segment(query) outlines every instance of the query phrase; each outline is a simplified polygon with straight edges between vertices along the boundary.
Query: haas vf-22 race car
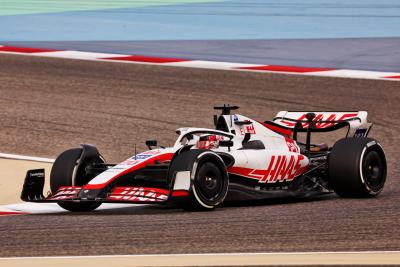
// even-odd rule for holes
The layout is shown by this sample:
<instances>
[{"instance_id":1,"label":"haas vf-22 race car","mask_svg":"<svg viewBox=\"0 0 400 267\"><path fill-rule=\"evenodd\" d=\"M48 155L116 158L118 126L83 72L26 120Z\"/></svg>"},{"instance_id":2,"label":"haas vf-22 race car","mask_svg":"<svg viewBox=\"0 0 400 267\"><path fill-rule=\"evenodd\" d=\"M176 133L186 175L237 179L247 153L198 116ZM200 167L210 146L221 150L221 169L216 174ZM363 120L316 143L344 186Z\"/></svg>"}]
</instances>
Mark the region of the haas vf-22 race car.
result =
<instances>
[{"instance_id":1,"label":"haas vf-22 race car","mask_svg":"<svg viewBox=\"0 0 400 267\"><path fill-rule=\"evenodd\" d=\"M87 145L67 150L60 154L55 161L51 170L50 181L51 192L45 197L43 193L44 181L44 169L28 170L21 196L21 200L33 202L55 202L65 209L71 211L92 211L104 203L128 203L173 204L189 210L212 210L227 200L262 199L281 197L301 197L336 192L339 196L362 198L375 196L381 192L385 183L387 170L384 150L378 141L367 137L372 125L367 122L367 112L296 112L280 111L272 121L260 122L239 114L231 114L239 107L225 105L214 108L223 113L214 117L215 129L199 128L181 128L176 131L178 138L172 147L158 147L155 140L145 141L150 150L135 155L118 164L107 163L95 146ZM345 137L336 141L333 146L312 143L312 134L335 131L343 128L348 131ZM298 141L299 134L305 136L303 142Z\"/></svg>"}]
</instances>

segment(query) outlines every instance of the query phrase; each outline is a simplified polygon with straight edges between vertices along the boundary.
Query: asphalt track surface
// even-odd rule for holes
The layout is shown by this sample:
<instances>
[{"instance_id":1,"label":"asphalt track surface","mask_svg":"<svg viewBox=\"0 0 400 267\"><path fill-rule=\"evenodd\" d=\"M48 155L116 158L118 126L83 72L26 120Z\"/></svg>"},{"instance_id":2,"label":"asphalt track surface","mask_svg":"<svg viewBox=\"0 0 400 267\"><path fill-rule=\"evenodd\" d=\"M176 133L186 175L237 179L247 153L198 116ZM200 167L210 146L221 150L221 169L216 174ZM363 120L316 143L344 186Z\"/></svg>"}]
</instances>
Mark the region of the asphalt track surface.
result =
<instances>
[{"instance_id":1,"label":"asphalt track surface","mask_svg":"<svg viewBox=\"0 0 400 267\"><path fill-rule=\"evenodd\" d=\"M86 142L96 144L110 162L122 160L133 154L135 142L139 151L144 149L144 139L157 138L161 144L167 145L173 142L175 129L182 126L195 126L212 127L213 104L228 103L240 105L242 113L260 120L271 118L278 110L304 109L311 110L369 110L371 121L376 122L371 135L381 141L386 151L389 165L388 181L384 191L379 197L371 199L342 199L334 195L305 200L283 200L243 203L231 203L212 212L191 213L176 209L157 207L141 207L76 214L72 213L0 217L0 256L31 256L121 254L255 252L400 250L400 209L398 151L400 123L399 116L400 86L399 82L301 76L179 68L156 66L42 58L24 56L0 55L0 148L2 152L54 157L64 149Z\"/></svg>"}]
</instances>

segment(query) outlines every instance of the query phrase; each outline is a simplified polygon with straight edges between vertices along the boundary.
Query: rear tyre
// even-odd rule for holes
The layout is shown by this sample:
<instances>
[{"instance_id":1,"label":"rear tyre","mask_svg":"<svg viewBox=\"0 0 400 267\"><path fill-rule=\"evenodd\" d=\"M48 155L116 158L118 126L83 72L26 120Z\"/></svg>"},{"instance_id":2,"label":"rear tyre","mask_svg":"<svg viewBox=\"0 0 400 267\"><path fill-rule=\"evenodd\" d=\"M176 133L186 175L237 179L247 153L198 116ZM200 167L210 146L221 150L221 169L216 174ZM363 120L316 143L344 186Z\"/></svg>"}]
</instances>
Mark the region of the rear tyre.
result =
<instances>
[{"instance_id":1,"label":"rear tyre","mask_svg":"<svg viewBox=\"0 0 400 267\"><path fill-rule=\"evenodd\" d=\"M91 164L94 163L104 162L100 157L87 159L78 166L78 162L84 149L80 148L74 148L65 151L58 156L53 165L50 176L50 186L52 194L56 193L59 188L63 186L81 186L85 184L92 179L91 175L87 174L85 170L86 167ZM99 207L102 203L88 202L58 202L58 205L67 210L75 212L86 212L94 210Z\"/></svg>"},{"instance_id":2,"label":"rear tyre","mask_svg":"<svg viewBox=\"0 0 400 267\"><path fill-rule=\"evenodd\" d=\"M211 210L222 204L228 192L229 180L225 164L223 160L214 152L203 150L189 150L180 154L172 161L169 173L169 177L173 176L176 171L191 171L191 180L190 195L188 200L183 206L185 210L194 211L200 211Z\"/></svg>"},{"instance_id":3,"label":"rear tyre","mask_svg":"<svg viewBox=\"0 0 400 267\"><path fill-rule=\"evenodd\" d=\"M385 154L381 146L376 140L369 138L345 138L336 142L331 151L328 162L330 184L335 192L342 197L353 197L358 198L373 197L379 194L383 189L386 179L387 170Z\"/></svg>"}]
</instances>

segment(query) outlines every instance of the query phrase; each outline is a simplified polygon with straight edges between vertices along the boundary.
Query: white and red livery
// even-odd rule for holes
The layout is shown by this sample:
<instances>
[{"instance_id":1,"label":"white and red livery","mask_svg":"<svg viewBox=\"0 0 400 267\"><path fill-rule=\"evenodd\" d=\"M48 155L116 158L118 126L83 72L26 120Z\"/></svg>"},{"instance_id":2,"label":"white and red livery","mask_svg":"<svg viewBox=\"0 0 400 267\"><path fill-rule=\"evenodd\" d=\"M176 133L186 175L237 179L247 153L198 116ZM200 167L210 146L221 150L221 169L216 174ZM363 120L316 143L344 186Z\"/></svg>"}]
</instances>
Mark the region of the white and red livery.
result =
<instances>
[{"instance_id":1,"label":"white and red livery","mask_svg":"<svg viewBox=\"0 0 400 267\"><path fill-rule=\"evenodd\" d=\"M157 147L157 141L151 140L146 142L150 150L135 155L118 164L108 164L93 145L84 145L80 148L70 149L60 154L53 165L50 180L51 194L44 198L42 193L44 182L44 170L32 170L28 171L21 197L24 201L41 202L56 202L67 210L76 211L87 211L95 209L102 203L155 203L159 204L176 203L188 209L213 209L227 200L266 199L273 197L304 196L333 192L346 197L363 197L374 196L381 192L386 179L386 161L384 152L380 144L375 140L367 137L372 125L367 120L367 111L335 112L322 112L280 111L272 121L261 122L239 114L231 114L238 106L225 105L214 109L222 110L222 114L214 117L215 129L199 128L181 128L177 130L178 138L172 147ZM312 134L318 132L330 132L343 128L347 128L347 135L332 146L312 143ZM299 142L299 134L305 135L305 141Z\"/></svg>"}]
</instances>

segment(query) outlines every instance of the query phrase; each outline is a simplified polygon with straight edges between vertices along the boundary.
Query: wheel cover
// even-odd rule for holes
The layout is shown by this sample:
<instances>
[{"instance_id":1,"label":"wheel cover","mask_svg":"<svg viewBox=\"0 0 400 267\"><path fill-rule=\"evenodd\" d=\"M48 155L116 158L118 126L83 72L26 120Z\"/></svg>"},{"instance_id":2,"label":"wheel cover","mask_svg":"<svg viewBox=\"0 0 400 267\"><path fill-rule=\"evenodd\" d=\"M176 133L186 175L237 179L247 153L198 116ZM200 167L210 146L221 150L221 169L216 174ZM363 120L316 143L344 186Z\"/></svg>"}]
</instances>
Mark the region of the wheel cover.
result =
<instances>
[{"instance_id":1,"label":"wheel cover","mask_svg":"<svg viewBox=\"0 0 400 267\"><path fill-rule=\"evenodd\" d=\"M200 163L193 182L193 192L195 196L202 206L209 208L211 208L218 204L225 198L227 191L227 181L220 167L212 161L205 161L207 162Z\"/></svg>"},{"instance_id":2,"label":"wheel cover","mask_svg":"<svg viewBox=\"0 0 400 267\"><path fill-rule=\"evenodd\" d=\"M199 175L197 179L198 191L199 195L200 193L201 198L209 201L213 201L219 197L222 192L223 186L223 182L221 173L217 168L208 170L204 172L199 172Z\"/></svg>"}]
</instances>

